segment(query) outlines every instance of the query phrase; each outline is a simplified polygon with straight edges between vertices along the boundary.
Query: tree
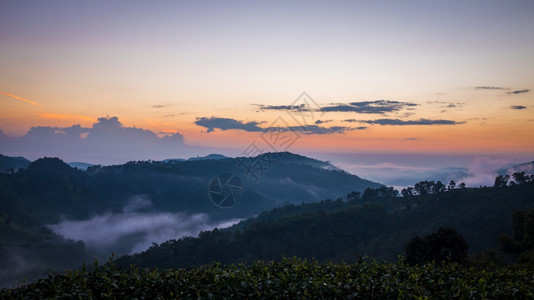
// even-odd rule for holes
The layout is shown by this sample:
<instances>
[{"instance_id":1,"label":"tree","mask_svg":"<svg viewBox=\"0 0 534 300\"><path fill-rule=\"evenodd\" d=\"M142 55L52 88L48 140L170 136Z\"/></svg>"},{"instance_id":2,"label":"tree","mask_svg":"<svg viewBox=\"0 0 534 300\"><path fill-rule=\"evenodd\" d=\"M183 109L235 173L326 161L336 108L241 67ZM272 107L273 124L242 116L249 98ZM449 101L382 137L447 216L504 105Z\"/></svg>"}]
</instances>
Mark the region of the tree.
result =
<instances>
[{"instance_id":1,"label":"tree","mask_svg":"<svg viewBox=\"0 0 534 300\"><path fill-rule=\"evenodd\" d=\"M452 179L449 183L448 188L448 190L451 190L455 188L456 186L455 180L454 182Z\"/></svg>"},{"instance_id":2,"label":"tree","mask_svg":"<svg viewBox=\"0 0 534 300\"><path fill-rule=\"evenodd\" d=\"M494 186L495 188L499 188L506 187L508 183L510 177L509 176L509 175L504 176L502 175L498 175L495 179Z\"/></svg>"},{"instance_id":3,"label":"tree","mask_svg":"<svg viewBox=\"0 0 534 300\"><path fill-rule=\"evenodd\" d=\"M515 211L512 217L512 222L513 236L501 235L498 239L500 250L506 253L517 255L520 263L528 264L534 266L534 210L525 212L521 211Z\"/></svg>"},{"instance_id":4,"label":"tree","mask_svg":"<svg viewBox=\"0 0 534 300\"><path fill-rule=\"evenodd\" d=\"M439 228L437 232L431 233L423 238L417 237L414 238L409 241L405 249L407 262L411 264L424 264L431 261L442 262L444 261L451 262L463 263L467 257L469 246L463 237L460 236L457 231L451 228Z\"/></svg>"},{"instance_id":5,"label":"tree","mask_svg":"<svg viewBox=\"0 0 534 300\"><path fill-rule=\"evenodd\" d=\"M521 173L516 172L515 174L514 172L512 176L514 180L517 184L523 184L527 181L528 175L526 177L525 172L521 172Z\"/></svg>"},{"instance_id":6,"label":"tree","mask_svg":"<svg viewBox=\"0 0 534 300\"><path fill-rule=\"evenodd\" d=\"M441 181L437 181L435 185L433 187L433 192L436 193L440 193L445 191L445 186Z\"/></svg>"},{"instance_id":7,"label":"tree","mask_svg":"<svg viewBox=\"0 0 534 300\"><path fill-rule=\"evenodd\" d=\"M412 187L409 187L402 189L401 194L403 197L410 197L414 196L414 189Z\"/></svg>"},{"instance_id":8,"label":"tree","mask_svg":"<svg viewBox=\"0 0 534 300\"><path fill-rule=\"evenodd\" d=\"M348 194L346 198L347 198L347 201L356 201L356 200L360 199L361 195L361 193L359 192L352 191L352 192Z\"/></svg>"}]
</instances>

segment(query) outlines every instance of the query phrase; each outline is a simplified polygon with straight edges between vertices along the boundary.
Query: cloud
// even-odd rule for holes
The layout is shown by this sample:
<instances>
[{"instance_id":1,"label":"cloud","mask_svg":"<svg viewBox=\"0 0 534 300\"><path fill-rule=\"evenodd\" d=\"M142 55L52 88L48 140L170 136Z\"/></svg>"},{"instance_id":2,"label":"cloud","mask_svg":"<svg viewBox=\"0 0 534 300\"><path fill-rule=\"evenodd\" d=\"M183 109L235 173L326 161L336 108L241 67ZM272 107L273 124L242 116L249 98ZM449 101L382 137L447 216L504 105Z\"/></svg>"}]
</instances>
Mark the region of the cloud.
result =
<instances>
[{"instance_id":1,"label":"cloud","mask_svg":"<svg viewBox=\"0 0 534 300\"><path fill-rule=\"evenodd\" d=\"M0 95L4 95L21 101L37 106L41 106L43 105L36 102L20 97L9 93L1 92L0 91Z\"/></svg>"},{"instance_id":2,"label":"cloud","mask_svg":"<svg viewBox=\"0 0 534 300\"><path fill-rule=\"evenodd\" d=\"M398 119L379 119L375 120L360 120L357 122L369 124L386 125L402 126L405 125L456 125L466 123L464 122L460 122L449 120L444 120L440 119L436 120L425 119L413 120L408 120L406 121Z\"/></svg>"},{"instance_id":3,"label":"cloud","mask_svg":"<svg viewBox=\"0 0 534 300\"><path fill-rule=\"evenodd\" d=\"M123 126L117 117L101 117L90 127L83 127L79 125L73 125L69 127L32 127L23 137L4 137L5 142L0 143L0 152L7 155L22 156L32 160L45 156L58 157L66 161L80 161L97 164L122 163L133 160L164 159L171 157L175 157L180 154L185 156L198 155L197 150L206 154L210 150L191 147L185 144L184 137L179 131L160 137L154 132L140 128ZM54 115L50 117L68 117L63 115Z\"/></svg>"},{"instance_id":4,"label":"cloud","mask_svg":"<svg viewBox=\"0 0 534 300\"><path fill-rule=\"evenodd\" d=\"M215 129L226 130L241 130L249 132L272 131L293 131L308 135L315 134L321 135L325 134L344 133L348 131L366 129L366 127L354 127L356 128L341 126L324 127L316 125L292 126L278 127L274 126L268 127L261 127L257 126L266 122L259 122L253 121L245 123L245 122L229 118L208 117L202 117L196 119L195 124L207 128L207 133L213 132ZM320 121L319 123L331 122L330 121Z\"/></svg>"},{"instance_id":5,"label":"cloud","mask_svg":"<svg viewBox=\"0 0 534 300\"><path fill-rule=\"evenodd\" d=\"M232 219L221 222L212 222L206 214L195 214L159 212L152 211L152 203L146 196L134 196L126 206L121 213L109 213L98 215L86 220L66 220L58 224L46 226L67 238L83 241L88 250L100 253L108 253L113 251L119 254L131 254L145 250L154 243L161 243L170 239L177 239L187 236L196 236L202 231L230 226L240 221L240 219Z\"/></svg>"},{"instance_id":6,"label":"cloud","mask_svg":"<svg viewBox=\"0 0 534 300\"><path fill-rule=\"evenodd\" d=\"M512 109L519 110L520 110L528 108L526 106L518 105L513 105L509 107Z\"/></svg>"},{"instance_id":7,"label":"cloud","mask_svg":"<svg viewBox=\"0 0 534 300\"><path fill-rule=\"evenodd\" d=\"M320 135L327 134L331 134L338 133L343 134L348 131L359 130L363 130L367 127L349 127L341 126L323 127L315 125L306 125L304 126L294 126L282 128L268 128L265 130L287 130L296 131L307 135L316 134Z\"/></svg>"},{"instance_id":8,"label":"cloud","mask_svg":"<svg viewBox=\"0 0 534 300\"><path fill-rule=\"evenodd\" d=\"M476 86L478 87L474 87L474 89L479 90L509 90L509 88L500 87L494 86Z\"/></svg>"},{"instance_id":9,"label":"cloud","mask_svg":"<svg viewBox=\"0 0 534 300\"><path fill-rule=\"evenodd\" d=\"M483 157L475 157L469 164L468 169L467 176L461 178L456 181L457 183L464 182L468 186L472 187L485 186L493 186L495 178L498 175L497 170L507 166L512 162L510 159L493 158Z\"/></svg>"},{"instance_id":10,"label":"cloud","mask_svg":"<svg viewBox=\"0 0 534 300\"><path fill-rule=\"evenodd\" d=\"M414 103L394 101L390 100L376 100L374 101L368 101L344 103L333 103L315 110L313 111L330 112L353 112L365 114L382 114L399 111L403 109L413 107L419 105ZM302 104L298 105L256 105L262 110L279 110L299 112L310 111L309 107Z\"/></svg>"},{"instance_id":11,"label":"cloud","mask_svg":"<svg viewBox=\"0 0 534 300\"><path fill-rule=\"evenodd\" d=\"M335 104L328 106L322 107L320 111L327 112L355 112L365 114L383 114L392 112L396 112L406 108L417 106L417 104L413 103L395 101L387 100L378 100L374 101L353 102L346 104Z\"/></svg>"},{"instance_id":12,"label":"cloud","mask_svg":"<svg viewBox=\"0 0 534 300\"><path fill-rule=\"evenodd\" d=\"M510 88L499 87L493 86L479 86L474 88L474 89L479 90L510 90ZM515 95L519 94L526 93L530 92L530 89L522 89L520 90L516 90L509 92L506 93L510 95Z\"/></svg>"},{"instance_id":13,"label":"cloud","mask_svg":"<svg viewBox=\"0 0 534 300\"><path fill-rule=\"evenodd\" d=\"M316 123L314 124L318 125L328 123L333 121L331 120L318 120L314 122Z\"/></svg>"},{"instance_id":14,"label":"cloud","mask_svg":"<svg viewBox=\"0 0 534 300\"><path fill-rule=\"evenodd\" d=\"M508 92L508 94L515 95L519 94L526 93L530 92L530 89L524 89L520 90L516 90L511 92Z\"/></svg>"},{"instance_id":15,"label":"cloud","mask_svg":"<svg viewBox=\"0 0 534 300\"><path fill-rule=\"evenodd\" d=\"M156 108L157 109L158 108L162 108L166 106L164 105L152 105L152 108Z\"/></svg>"},{"instance_id":16,"label":"cloud","mask_svg":"<svg viewBox=\"0 0 534 300\"><path fill-rule=\"evenodd\" d=\"M257 125L264 122L249 122L245 123L241 121L229 118L210 117L210 118L205 117L201 117L196 120L194 124L207 128L207 133L213 132L214 129L227 130L235 129L239 130L243 130L249 132L257 132L265 130Z\"/></svg>"},{"instance_id":17,"label":"cloud","mask_svg":"<svg viewBox=\"0 0 534 300\"><path fill-rule=\"evenodd\" d=\"M260 110L274 110L293 111L309 111L309 106L308 108L305 104L295 105L266 105L256 104Z\"/></svg>"}]
</instances>

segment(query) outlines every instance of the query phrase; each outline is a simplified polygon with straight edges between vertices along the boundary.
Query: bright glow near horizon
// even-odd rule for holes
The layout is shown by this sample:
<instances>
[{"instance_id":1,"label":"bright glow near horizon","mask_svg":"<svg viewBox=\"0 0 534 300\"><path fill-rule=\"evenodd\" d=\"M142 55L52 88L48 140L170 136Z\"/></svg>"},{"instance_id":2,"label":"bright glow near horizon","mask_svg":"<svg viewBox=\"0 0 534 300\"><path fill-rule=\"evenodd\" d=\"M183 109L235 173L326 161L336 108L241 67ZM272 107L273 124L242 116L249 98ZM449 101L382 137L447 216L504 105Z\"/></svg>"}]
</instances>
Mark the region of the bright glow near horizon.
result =
<instances>
[{"instance_id":1,"label":"bright glow near horizon","mask_svg":"<svg viewBox=\"0 0 534 300\"><path fill-rule=\"evenodd\" d=\"M262 110L256 105L289 105L305 90L322 107L382 99L417 104L413 108L383 113L326 112L317 120L328 121L317 126L367 127L361 130L348 130L343 133L303 135L295 149L302 151L374 151L480 153L509 153L529 155L534 153L534 38L534 3L526 1L457 1L439 2L417 1L342 1L330 3L318 1L281 1L259 2L235 1L159 1L148 3L137 1L97 1L80 2L54 1L5 1L0 8L0 127L7 136L22 136L33 126L67 127L77 123L90 128L100 116L117 116L125 126L148 129L154 132L181 132L190 145L243 149L259 133L216 127L212 133L194 123L199 117L227 118L242 122L262 122L259 127L267 127L279 116L287 116L287 112L280 110ZM458 123L454 125L384 125L356 122L348 123L347 119L362 121L393 119L403 121L446 120Z\"/></svg>"}]
</instances>

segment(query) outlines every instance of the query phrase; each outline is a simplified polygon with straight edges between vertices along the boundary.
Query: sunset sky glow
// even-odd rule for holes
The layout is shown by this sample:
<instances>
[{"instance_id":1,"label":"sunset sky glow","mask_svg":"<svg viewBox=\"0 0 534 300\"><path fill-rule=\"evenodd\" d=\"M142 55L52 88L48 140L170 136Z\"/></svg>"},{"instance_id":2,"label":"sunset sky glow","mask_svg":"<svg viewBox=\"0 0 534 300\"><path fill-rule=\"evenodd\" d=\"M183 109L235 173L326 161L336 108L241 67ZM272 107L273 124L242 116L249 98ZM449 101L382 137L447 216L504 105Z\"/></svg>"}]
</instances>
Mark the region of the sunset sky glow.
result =
<instances>
[{"instance_id":1,"label":"sunset sky glow","mask_svg":"<svg viewBox=\"0 0 534 300\"><path fill-rule=\"evenodd\" d=\"M0 128L7 137L22 137L35 126L68 127L77 124L90 129L99 118L116 116L124 126L149 130L161 136L180 133L188 145L225 149L236 156L280 116L291 126L297 126L290 115L298 110L289 107L305 90L318 106L305 131L299 132L300 138L291 150L303 153L442 153L473 156L496 155L534 159L534 1L270 1L8 1L0 3Z\"/></svg>"}]
</instances>

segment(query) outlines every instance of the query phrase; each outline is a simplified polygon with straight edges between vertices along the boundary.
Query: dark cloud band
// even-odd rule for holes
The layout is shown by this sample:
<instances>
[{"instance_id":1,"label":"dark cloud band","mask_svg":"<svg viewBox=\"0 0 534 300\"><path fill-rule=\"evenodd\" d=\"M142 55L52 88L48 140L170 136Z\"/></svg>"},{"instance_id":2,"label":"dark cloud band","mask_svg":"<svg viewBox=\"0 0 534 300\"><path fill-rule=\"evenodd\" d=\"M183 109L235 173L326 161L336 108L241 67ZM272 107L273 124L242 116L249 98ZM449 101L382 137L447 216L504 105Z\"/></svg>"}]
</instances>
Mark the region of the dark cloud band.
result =
<instances>
[{"instance_id":1,"label":"dark cloud band","mask_svg":"<svg viewBox=\"0 0 534 300\"><path fill-rule=\"evenodd\" d=\"M292 131L307 135L316 134L320 135L329 134L340 133L342 134L348 131L359 130L363 130L367 127L355 127L355 128L343 126L324 127L316 125L293 126L281 127L266 127L264 128L257 126L265 122L247 122L247 123L237 120L229 118L208 117L202 117L196 119L195 124L207 128L207 133L212 132L216 129L225 130L241 130L249 132L270 131Z\"/></svg>"},{"instance_id":2,"label":"dark cloud band","mask_svg":"<svg viewBox=\"0 0 534 300\"><path fill-rule=\"evenodd\" d=\"M456 125L466 123L464 122L460 122L449 120L445 120L441 119L435 120L426 119L412 120L388 119L379 119L375 120L361 120L357 122L369 124L384 125L402 126L405 125ZM353 120L345 120L351 122Z\"/></svg>"},{"instance_id":3,"label":"dark cloud band","mask_svg":"<svg viewBox=\"0 0 534 300\"><path fill-rule=\"evenodd\" d=\"M374 101L367 101L344 103L332 103L326 106L324 106L318 109L312 111L331 112L354 112L364 114L382 114L396 112L406 108L417 106L419 104L388 100L376 100ZM262 110L279 110L299 112L308 111L313 110L303 104L299 105L281 105L277 106L269 105L257 105Z\"/></svg>"}]
</instances>

